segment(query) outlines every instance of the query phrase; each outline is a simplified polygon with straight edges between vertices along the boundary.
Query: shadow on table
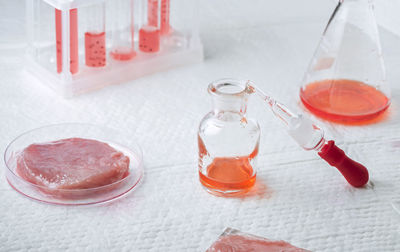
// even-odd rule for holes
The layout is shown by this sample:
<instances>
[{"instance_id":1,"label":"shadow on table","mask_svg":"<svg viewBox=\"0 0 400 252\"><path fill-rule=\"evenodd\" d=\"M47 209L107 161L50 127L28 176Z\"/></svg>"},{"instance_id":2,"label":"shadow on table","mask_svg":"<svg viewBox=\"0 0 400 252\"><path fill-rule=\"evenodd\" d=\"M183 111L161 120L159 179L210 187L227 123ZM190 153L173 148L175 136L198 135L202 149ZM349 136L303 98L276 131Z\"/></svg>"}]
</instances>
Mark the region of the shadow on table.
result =
<instances>
[{"instance_id":1,"label":"shadow on table","mask_svg":"<svg viewBox=\"0 0 400 252\"><path fill-rule=\"evenodd\" d=\"M267 187L266 183L260 178L257 178L255 185L250 190L250 191L245 194L239 195L235 197L237 198L241 198L245 199L249 198L253 198L264 199L262 198L268 199L272 197L273 191L271 188Z\"/></svg>"}]
</instances>

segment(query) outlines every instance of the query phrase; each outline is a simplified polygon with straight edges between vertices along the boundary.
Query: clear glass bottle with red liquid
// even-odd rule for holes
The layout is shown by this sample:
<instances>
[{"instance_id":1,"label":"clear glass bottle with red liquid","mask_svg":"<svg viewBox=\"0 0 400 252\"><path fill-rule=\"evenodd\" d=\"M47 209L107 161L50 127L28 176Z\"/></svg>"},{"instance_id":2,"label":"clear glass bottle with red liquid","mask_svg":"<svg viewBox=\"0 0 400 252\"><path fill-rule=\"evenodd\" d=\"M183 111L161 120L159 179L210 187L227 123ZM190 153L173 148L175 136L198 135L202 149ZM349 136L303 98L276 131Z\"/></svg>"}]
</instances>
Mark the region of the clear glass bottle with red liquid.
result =
<instances>
[{"instance_id":1,"label":"clear glass bottle with red liquid","mask_svg":"<svg viewBox=\"0 0 400 252\"><path fill-rule=\"evenodd\" d=\"M256 162L258 153L260 133L260 129L258 124L255 120L247 118L246 113L247 102L249 93L245 82L228 79L223 79L212 83L208 86L208 91L212 98L213 106L213 110L206 115L202 120L199 127L198 136L199 158L199 177L201 183L207 191L213 194L221 196L233 196L242 194L250 190L255 183L256 179Z\"/></svg>"},{"instance_id":2,"label":"clear glass bottle with red liquid","mask_svg":"<svg viewBox=\"0 0 400 252\"><path fill-rule=\"evenodd\" d=\"M315 115L330 121L347 124L363 124L376 120L390 106L390 89L386 81L385 68L381 50L379 35L374 13L372 0L340 0L330 19L321 39L320 43L312 59L308 69L304 77L300 91L300 98L305 107Z\"/></svg>"}]
</instances>

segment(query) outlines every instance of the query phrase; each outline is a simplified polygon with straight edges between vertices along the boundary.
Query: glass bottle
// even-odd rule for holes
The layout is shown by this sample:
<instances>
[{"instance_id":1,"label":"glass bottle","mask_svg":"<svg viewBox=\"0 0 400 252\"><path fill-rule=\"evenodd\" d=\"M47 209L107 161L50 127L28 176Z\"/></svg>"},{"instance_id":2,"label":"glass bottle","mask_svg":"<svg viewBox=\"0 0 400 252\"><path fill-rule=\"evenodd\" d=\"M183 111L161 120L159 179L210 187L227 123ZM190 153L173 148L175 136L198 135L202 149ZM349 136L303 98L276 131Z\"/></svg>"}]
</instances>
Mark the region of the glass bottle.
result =
<instances>
[{"instance_id":1,"label":"glass bottle","mask_svg":"<svg viewBox=\"0 0 400 252\"><path fill-rule=\"evenodd\" d=\"M245 82L229 79L223 79L211 83L208 87L208 91L211 96L213 104L213 110L206 115L202 120L199 127L198 136L199 160L199 177L201 183L207 191L213 194L221 196L235 196L246 192L254 185L256 178L256 161L259 147L260 129L256 121L246 117L246 110L248 97L250 93Z\"/></svg>"},{"instance_id":2,"label":"glass bottle","mask_svg":"<svg viewBox=\"0 0 400 252\"><path fill-rule=\"evenodd\" d=\"M320 43L315 53L303 80L300 95L301 101L309 111L322 118L339 123L360 124L367 123L374 120L387 109L390 104L390 89L386 83L385 69L377 26L374 14L372 0L340 0L329 21L322 36Z\"/></svg>"}]
</instances>

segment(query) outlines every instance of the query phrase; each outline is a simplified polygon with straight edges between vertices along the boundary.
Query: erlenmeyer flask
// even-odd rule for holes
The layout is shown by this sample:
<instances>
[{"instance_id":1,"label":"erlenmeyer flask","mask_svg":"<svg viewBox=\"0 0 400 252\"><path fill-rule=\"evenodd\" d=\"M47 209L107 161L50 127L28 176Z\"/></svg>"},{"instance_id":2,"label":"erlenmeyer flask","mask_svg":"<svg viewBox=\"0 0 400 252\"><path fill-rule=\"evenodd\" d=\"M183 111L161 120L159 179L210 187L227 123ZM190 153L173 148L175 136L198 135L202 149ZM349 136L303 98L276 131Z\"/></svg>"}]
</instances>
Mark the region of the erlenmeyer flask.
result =
<instances>
[{"instance_id":1,"label":"erlenmeyer flask","mask_svg":"<svg viewBox=\"0 0 400 252\"><path fill-rule=\"evenodd\" d=\"M301 102L314 114L325 119L341 123L368 123L386 110L390 103L390 89L386 83L385 68L382 56L378 30L374 13L372 0L340 0L330 19L303 80L300 94Z\"/></svg>"}]
</instances>

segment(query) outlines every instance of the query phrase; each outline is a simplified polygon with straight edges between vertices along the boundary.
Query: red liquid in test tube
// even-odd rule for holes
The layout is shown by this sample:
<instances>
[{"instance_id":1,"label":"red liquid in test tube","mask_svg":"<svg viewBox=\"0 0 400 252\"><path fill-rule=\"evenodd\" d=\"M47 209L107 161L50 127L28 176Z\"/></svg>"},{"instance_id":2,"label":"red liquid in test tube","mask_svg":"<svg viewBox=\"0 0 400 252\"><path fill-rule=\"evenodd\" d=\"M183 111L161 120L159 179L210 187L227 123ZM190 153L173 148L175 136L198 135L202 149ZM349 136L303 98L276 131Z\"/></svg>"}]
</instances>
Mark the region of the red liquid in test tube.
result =
<instances>
[{"instance_id":1,"label":"red liquid in test tube","mask_svg":"<svg viewBox=\"0 0 400 252\"><path fill-rule=\"evenodd\" d=\"M106 59L105 38L105 32L97 33L86 32L85 35L85 61L87 66L94 67L102 67L106 65Z\"/></svg>"},{"instance_id":2,"label":"red liquid in test tube","mask_svg":"<svg viewBox=\"0 0 400 252\"><path fill-rule=\"evenodd\" d=\"M87 30L85 33L85 64L90 67L104 67L106 64L106 44L105 21L105 2L100 3L92 6L91 5L87 17L87 21L88 25Z\"/></svg>"},{"instance_id":3,"label":"red liquid in test tube","mask_svg":"<svg viewBox=\"0 0 400 252\"><path fill-rule=\"evenodd\" d=\"M151 26L158 27L158 0L148 0L148 14L147 12L148 20L148 25Z\"/></svg>"},{"instance_id":4,"label":"red liquid in test tube","mask_svg":"<svg viewBox=\"0 0 400 252\"><path fill-rule=\"evenodd\" d=\"M57 68L57 73L61 73L62 71L62 13L60 10L56 9L55 10L55 14L56 34L56 48Z\"/></svg>"},{"instance_id":5,"label":"red liquid in test tube","mask_svg":"<svg viewBox=\"0 0 400 252\"><path fill-rule=\"evenodd\" d=\"M113 21L112 40L112 46L110 54L113 59L120 61L126 61L131 59L136 56L134 45L134 0L113 0L112 2L116 14Z\"/></svg>"},{"instance_id":6,"label":"red liquid in test tube","mask_svg":"<svg viewBox=\"0 0 400 252\"><path fill-rule=\"evenodd\" d=\"M139 49L144 52L155 52L159 51L160 47L160 33L158 29L156 27L152 26L143 26L139 31Z\"/></svg>"},{"instance_id":7,"label":"red liquid in test tube","mask_svg":"<svg viewBox=\"0 0 400 252\"><path fill-rule=\"evenodd\" d=\"M72 9L69 11L70 25L70 72L73 74L77 73L79 68L78 44L78 18L77 9ZM62 62L62 11L55 8L55 15L56 37L56 47L57 69L57 73L61 73L63 65Z\"/></svg>"},{"instance_id":8,"label":"red liquid in test tube","mask_svg":"<svg viewBox=\"0 0 400 252\"><path fill-rule=\"evenodd\" d=\"M72 74L74 74L78 72L79 64L78 43L78 18L77 9L71 9L70 12L70 70Z\"/></svg>"},{"instance_id":9,"label":"red liquid in test tube","mask_svg":"<svg viewBox=\"0 0 400 252\"><path fill-rule=\"evenodd\" d=\"M164 35L169 33L170 29L169 14L170 16L170 0L161 0L161 14L160 31L161 35Z\"/></svg>"}]
</instances>

